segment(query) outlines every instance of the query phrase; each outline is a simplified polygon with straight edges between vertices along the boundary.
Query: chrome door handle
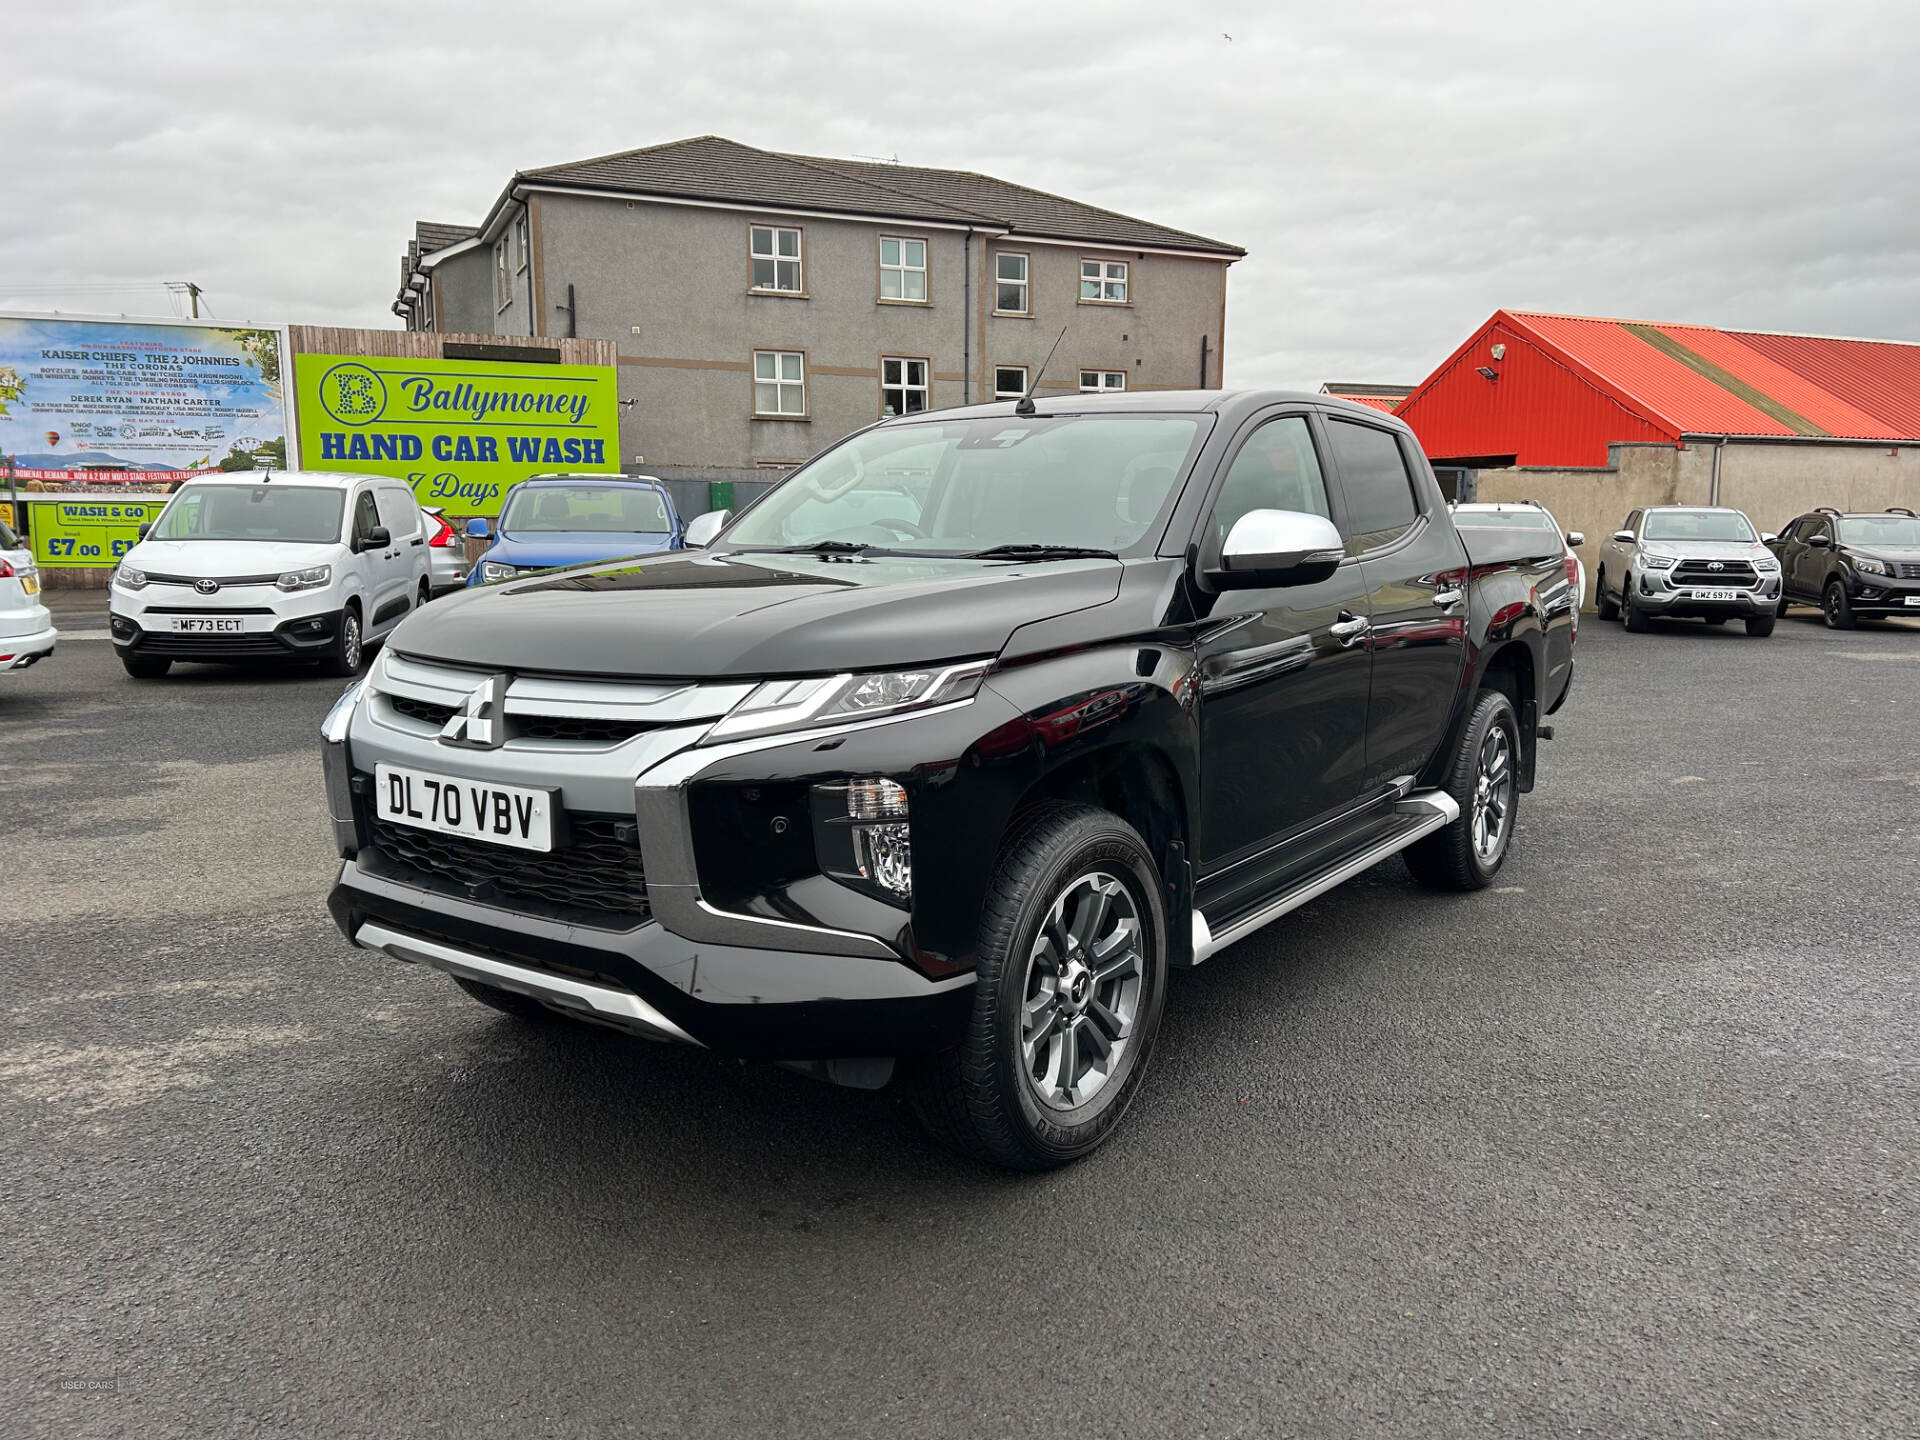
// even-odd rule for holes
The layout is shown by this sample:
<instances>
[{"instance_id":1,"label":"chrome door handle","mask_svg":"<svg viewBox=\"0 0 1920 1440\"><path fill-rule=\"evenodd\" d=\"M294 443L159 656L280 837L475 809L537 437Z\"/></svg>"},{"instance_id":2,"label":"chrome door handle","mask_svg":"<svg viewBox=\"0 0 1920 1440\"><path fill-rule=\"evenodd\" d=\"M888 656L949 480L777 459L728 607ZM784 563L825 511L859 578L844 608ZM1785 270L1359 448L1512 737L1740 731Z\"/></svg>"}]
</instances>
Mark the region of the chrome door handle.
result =
<instances>
[{"instance_id":1,"label":"chrome door handle","mask_svg":"<svg viewBox=\"0 0 1920 1440\"><path fill-rule=\"evenodd\" d=\"M1464 593L1458 588L1436 591L1432 597L1432 602L1436 607L1447 608L1459 603L1464 597Z\"/></svg>"},{"instance_id":2,"label":"chrome door handle","mask_svg":"<svg viewBox=\"0 0 1920 1440\"><path fill-rule=\"evenodd\" d=\"M1342 612L1342 618L1329 626L1330 634L1338 639L1343 648L1349 647L1368 632L1371 628L1370 621L1364 617L1360 618L1353 617L1349 612Z\"/></svg>"}]
</instances>

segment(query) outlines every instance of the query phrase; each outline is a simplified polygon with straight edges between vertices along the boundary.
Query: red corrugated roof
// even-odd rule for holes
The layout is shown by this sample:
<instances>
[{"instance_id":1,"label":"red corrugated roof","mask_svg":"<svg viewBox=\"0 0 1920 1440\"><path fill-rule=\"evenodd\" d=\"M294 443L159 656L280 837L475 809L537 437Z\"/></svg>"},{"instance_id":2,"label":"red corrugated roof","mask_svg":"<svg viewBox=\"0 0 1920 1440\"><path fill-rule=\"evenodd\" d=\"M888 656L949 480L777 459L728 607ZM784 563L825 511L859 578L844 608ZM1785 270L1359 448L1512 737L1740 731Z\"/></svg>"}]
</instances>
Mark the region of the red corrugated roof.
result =
<instances>
[{"instance_id":1,"label":"red corrugated roof","mask_svg":"<svg viewBox=\"0 0 1920 1440\"><path fill-rule=\"evenodd\" d=\"M1897 433L1881 420L1745 342L1736 334L1698 326L1660 325L1657 329L1712 365L1722 369L1831 436L1851 438L1898 438Z\"/></svg>"},{"instance_id":2,"label":"red corrugated roof","mask_svg":"<svg viewBox=\"0 0 1920 1440\"><path fill-rule=\"evenodd\" d=\"M1727 335L1812 384L1883 423L1890 432L1904 439L1920 437L1920 344L1730 330Z\"/></svg>"},{"instance_id":3,"label":"red corrugated roof","mask_svg":"<svg viewBox=\"0 0 1920 1440\"><path fill-rule=\"evenodd\" d=\"M1404 397L1347 393L1339 391L1325 391L1330 397L1342 399L1387 412L1392 412Z\"/></svg>"}]
</instances>

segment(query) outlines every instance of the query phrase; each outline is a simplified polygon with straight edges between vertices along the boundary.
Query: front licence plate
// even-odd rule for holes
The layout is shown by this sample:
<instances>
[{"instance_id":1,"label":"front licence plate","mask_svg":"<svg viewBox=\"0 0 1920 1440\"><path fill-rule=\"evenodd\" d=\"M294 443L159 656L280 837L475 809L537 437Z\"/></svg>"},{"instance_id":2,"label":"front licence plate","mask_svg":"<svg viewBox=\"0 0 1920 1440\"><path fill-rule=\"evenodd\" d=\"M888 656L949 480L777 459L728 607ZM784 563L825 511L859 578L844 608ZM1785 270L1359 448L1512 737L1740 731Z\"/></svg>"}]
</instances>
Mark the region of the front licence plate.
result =
<instances>
[{"instance_id":1,"label":"front licence plate","mask_svg":"<svg viewBox=\"0 0 1920 1440\"><path fill-rule=\"evenodd\" d=\"M1691 599L1699 601L1736 601L1740 596L1742 592L1725 588L1711 588L1709 589L1696 589L1691 592Z\"/></svg>"},{"instance_id":2,"label":"front licence plate","mask_svg":"<svg viewBox=\"0 0 1920 1440\"><path fill-rule=\"evenodd\" d=\"M212 634L243 633L245 628L244 619L236 616L175 616L169 617L171 630L177 633Z\"/></svg>"},{"instance_id":3,"label":"front licence plate","mask_svg":"<svg viewBox=\"0 0 1920 1440\"><path fill-rule=\"evenodd\" d=\"M433 774L379 763L375 767L377 815L385 821L515 848L551 852L555 791L502 785Z\"/></svg>"},{"instance_id":4,"label":"front licence plate","mask_svg":"<svg viewBox=\"0 0 1920 1440\"><path fill-rule=\"evenodd\" d=\"M1920 607L1920 594L1909 594L1904 599L1904 604L1909 607Z\"/></svg>"}]
</instances>

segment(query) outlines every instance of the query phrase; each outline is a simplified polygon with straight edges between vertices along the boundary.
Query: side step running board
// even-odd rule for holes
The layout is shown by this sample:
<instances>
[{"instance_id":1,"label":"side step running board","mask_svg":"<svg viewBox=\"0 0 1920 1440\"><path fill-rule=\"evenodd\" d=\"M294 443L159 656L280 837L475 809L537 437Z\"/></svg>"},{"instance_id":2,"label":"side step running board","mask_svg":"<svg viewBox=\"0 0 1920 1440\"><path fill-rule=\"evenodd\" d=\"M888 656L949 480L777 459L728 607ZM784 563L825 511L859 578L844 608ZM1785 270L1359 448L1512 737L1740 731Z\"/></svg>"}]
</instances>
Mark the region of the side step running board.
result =
<instances>
[{"instance_id":1,"label":"side step running board","mask_svg":"<svg viewBox=\"0 0 1920 1440\"><path fill-rule=\"evenodd\" d=\"M1453 796L1441 791L1427 791L1396 803L1393 813L1406 819L1405 826L1351 857L1312 874L1295 887L1214 933L1199 908L1192 911L1193 962L1196 966L1223 949L1456 820L1461 812Z\"/></svg>"},{"instance_id":2,"label":"side step running board","mask_svg":"<svg viewBox=\"0 0 1920 1440\"><path fill-rule=\"evenodd\" d=\"M696 1045L700 1043L652 1005L629 991L576 980L470 952L369 921L362 924L354 937L356 944L381 951L399 960L418 964L527 996L558 1008L585 1012L591 1017L647 1038Z\"/></svg>"}]
</instances>

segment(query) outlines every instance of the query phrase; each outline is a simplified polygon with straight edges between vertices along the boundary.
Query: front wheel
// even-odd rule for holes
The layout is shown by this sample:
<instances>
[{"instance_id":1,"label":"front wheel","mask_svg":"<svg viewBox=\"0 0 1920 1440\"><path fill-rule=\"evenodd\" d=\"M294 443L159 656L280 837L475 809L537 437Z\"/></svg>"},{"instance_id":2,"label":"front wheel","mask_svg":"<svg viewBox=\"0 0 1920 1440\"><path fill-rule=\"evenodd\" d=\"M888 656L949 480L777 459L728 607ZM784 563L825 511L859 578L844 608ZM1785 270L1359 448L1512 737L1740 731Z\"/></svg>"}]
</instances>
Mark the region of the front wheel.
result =
<instances>
[{"instance_id":1,"label":"front wheel","mask_svg":"<svg viewBox=\"0 0 1920 1440\"><path fill-rule=\"evenodd\" d=\"M170 658L149 656L124 651L120 657L124 670L132 677L142 679L152 679L164 677L170 670L172 662Z\"/></svg>"},{"instance_id":2,"label":"front wheel","mask_svg":"<svg viewBox=\"0 0 1920 1440\"><path fill-rule=\"evenodd\" d=\"M1621 601L1624 628L1631 633L1647 633L1650 628L1647 614L1634 603L1632 587L1633 582L1630 574L1623 583Z\"/></svg>"},{"instance_id":3,"label":"front wheel","mask_svg":"<svg viewBox=\"0 0 1920 1440\"><path fill-rule=\"evenodd\" d=\"M1606 586L1607 582L1605 570L1601 570L1596 579L1595 594L1596 617L1603 621L1610 621L1619 617L1620 607L1607 593Z\"/></svg>"},{"instance_id":4,"label":"front wheel","mask_svg":"<svg viewBox=\"0 0 1920 1440\"><path fill-rule=\"evenodd\" d=\"M1460 807L1459 818L1401 852L1415 880L1432 888L1465 891L1485 888L1499 871L1509 849L1517 812L1518 719L1512 702L1503 692L1488 690L1479 695L1462 735L1444 787Z\"/></svg>"},{"instance_id":5,"label":"front wheel","mask_svg":"<svg viewBox=\"0 0 1920 1440\"><path fill-rule=\"evenodd\" d=\"M1161 1017L1167 974L1168 929L1158 872L1139 834L1117 816L1084 805L1052 804L1030 811L1010 835L1002 851L981 923L972 1019L962 1044L920 1065L911 1092L916 1113L939 1141L973 1158L1019 1170L1045 1170L1079 1159L1111 1137L1144 1078Z\"/></svg>"},{"instance_id":6,"label":"front wheel","mask_svg":"<svg viewBox=\"0 0 1920 1440\"><path fill-rule=\"evenodd\" d=\"M1749 637L1766 637L1773 633L1776 623L1776 614L1770 613L1747 616L1744 622L1746 632Z\"/></svg>"},{"instance_id":7,"label":"front wheel","mask_svg":"<svg viewBox=\"0 0 1920 1440\"><path fill-rule=\"evenodd\" d=\"M1823 613L1827 627L1838 630L1850 630L1856 628L1857 621L1843 584L1837 579L1827 585L1823 599Z\"/></svg>"},{"instance_id":8,"label":"front wheel","mask_svg":"<svg viewBox=\"0 0 1920 1440\"><path fill-rule=\"evenodd\" d=\"M350 601L341 613L337 623L335 639L322 660L322 669L329 675L340 678L348 678L359 674L364 662L364 646L359 612L356 604Z\"/></svg>"}]
</instances>

